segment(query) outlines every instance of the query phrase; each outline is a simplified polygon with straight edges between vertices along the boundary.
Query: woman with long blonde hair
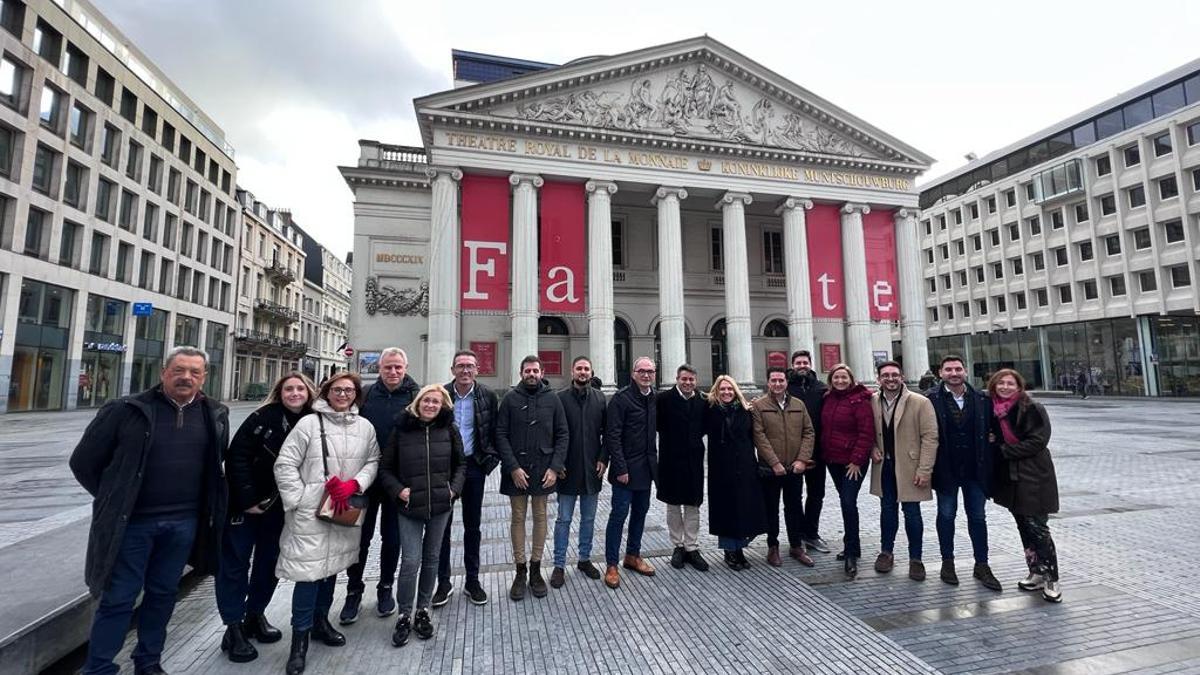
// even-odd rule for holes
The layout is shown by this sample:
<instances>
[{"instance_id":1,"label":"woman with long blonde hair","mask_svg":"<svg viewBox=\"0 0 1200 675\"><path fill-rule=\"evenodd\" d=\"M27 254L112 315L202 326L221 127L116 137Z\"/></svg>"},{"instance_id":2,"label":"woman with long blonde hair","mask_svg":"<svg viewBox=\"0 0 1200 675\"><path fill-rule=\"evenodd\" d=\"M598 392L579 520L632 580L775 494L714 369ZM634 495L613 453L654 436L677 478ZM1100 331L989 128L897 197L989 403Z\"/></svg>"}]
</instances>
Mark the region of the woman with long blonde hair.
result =
<instances>
[{"instance_id":1,"label":"woman with long blonde hair","mask_svg":"<svg viewBox=\"0 0 1200 675\"><path fill-rule=\"evenodd\" d=\"M757 471L757 458L753 441L753 421L749 406L737 383L728 374L717 377L709 393L704 419L705 432L708 438L708 465L707 478L710 533L718 537L726 565L734 570L744 570L750 567L743 550L754 537L766 531L765 508Z\"/></svg>"}]
</instances>

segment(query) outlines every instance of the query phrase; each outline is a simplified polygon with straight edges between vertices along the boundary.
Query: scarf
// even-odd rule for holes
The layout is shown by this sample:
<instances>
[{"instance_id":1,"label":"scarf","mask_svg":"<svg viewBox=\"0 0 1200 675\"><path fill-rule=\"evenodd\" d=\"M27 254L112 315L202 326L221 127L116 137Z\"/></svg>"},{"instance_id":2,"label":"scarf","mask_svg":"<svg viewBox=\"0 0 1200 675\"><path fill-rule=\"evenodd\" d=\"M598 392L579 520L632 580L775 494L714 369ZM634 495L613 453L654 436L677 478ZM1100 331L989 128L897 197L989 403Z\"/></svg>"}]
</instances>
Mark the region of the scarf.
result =
<instances>
[{"instance_id":1,"label":"scarf","mask_svg":"<svg viewBox=\"0 0 1200 675\"><path fill-rule=\"evenodd\" d=\"M1020 441L1015 434L1009 421L1007 416L1011 409L1018 401L1018 396L1013 396L1007 399L1002 399L997 396L993 401L993 412L999 422L1004 442L1009 445L1015 445Z\"/></svg>"}]
</instances>

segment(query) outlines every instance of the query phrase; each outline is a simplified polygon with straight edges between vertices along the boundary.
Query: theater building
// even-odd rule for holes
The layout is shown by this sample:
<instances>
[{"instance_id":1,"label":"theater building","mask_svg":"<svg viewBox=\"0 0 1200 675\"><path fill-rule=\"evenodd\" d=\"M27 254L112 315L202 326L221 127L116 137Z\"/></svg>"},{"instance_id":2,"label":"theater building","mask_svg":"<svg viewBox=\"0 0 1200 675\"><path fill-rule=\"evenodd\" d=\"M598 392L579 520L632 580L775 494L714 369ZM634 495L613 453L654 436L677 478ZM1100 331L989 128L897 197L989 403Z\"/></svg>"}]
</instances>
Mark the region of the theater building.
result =
<instances>
[{"instance_id":1,"label":"theater building","mask_svg":"<svg viewBox=\"0 0 1200 675\"><path fill-rule=\"evenodd\" d=\"M915 180L933 161L918 150L707 36L616 55L586 58L558 66L455 51L455 88L414 100L422 145L410 147L361 140L359 162L340 170L354 194L355 234L350 340L359 370L371 378L380 349L399 344L410 353L410 371L420 382L447 379L453 351L470 347L480 354L482 381L503 387L514 382L521 357L538 352L553 383L565 382L573 355L588 354L605 386L627 383L633 358L645 354L657 359L663 382L673 381L675 366L693 362L705 383L722 372L747 385L763 382L768 364L785 364L789 350L809 348L821 369L843 360L868 379L875 361L894 356L918 365L908 375L918 378L928 361Z\"/></svg>"}]
</instances>

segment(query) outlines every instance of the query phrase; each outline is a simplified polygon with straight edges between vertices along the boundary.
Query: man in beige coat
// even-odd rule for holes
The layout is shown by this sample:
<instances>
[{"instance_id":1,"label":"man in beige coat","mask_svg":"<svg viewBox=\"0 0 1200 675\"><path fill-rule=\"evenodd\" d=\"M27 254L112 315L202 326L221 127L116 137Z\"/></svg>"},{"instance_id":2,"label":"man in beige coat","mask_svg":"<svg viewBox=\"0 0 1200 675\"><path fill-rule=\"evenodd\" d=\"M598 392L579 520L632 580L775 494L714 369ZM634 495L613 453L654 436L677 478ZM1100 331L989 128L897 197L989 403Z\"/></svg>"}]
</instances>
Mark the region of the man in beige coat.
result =
<instances>
[{"instance_id":1,"label":"man in beige coat","mask_svg":"<svg viewBox=\"0 0 1200 675\"><path fill-rule=\"evenodd\" d=\"M889 360L877 365L879 389L871 398L872 413L875 419L876 439L872 454L871 493L881 498L881 551L875 563L875 570L880 573L890 572L894 565L893 548L899 524L898 504L903 507L906 534L909 548L909 578L922 582L926 575L922 559L923 525L919 502L933 499L930 484L938 446L938 426L933 404L922 395L907 390L900 364Z\"/></svg>"},{"instance_id":2,"label":"man in beige coat","mask_svg":"<svg viewBox=\"0 0 1200 675\"><path fill-rule=\"evenodd\" d=\"M812 461L815 438L814 427L803 401L788 394L787 372L782 368L773 367L768 370L768 392L752 402L751 409L753 420L753 439L758 455L760 480L766 508L768 547L767 562L773 566L780 566L778 513L781 493L783 498L785 521L792 557L806 566L813 566L814 562L805 550L803 525L804 521L803 499L804 473Z\"/></svg>"}]
</instances>

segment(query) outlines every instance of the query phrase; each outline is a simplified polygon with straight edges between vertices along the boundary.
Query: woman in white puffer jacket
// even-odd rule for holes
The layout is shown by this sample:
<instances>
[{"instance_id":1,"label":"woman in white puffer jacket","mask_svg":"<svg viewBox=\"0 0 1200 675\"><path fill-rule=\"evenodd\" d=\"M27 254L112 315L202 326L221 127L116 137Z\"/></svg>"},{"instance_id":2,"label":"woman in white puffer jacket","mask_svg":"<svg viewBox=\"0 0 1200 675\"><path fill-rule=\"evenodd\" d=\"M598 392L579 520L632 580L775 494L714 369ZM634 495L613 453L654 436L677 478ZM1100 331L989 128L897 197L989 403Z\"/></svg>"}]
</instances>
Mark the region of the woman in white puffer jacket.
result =
<instances>
[{"instance_id":1,"label":"woman in white puffer jacket","mask_svg":"<svg viewBox=\"0 0 1200 675\"><path fill-rule=\"evenodd\" d=\"M351 494L364 492L376 478L380 453L378 441L372 423L358 415L357 403L362 397L362 380L354 373L338 373L325 382L313 407L313 413L301 419L285 440L273 469L286 516L275 575L295 582L292 604L292 644L286 672L295 675L304 671L310 637L330 646L344 646L346 637L333 628L328 619L337 574L357 562L359 553L360 525L349 527L319 520L315 515L327 490L343 507ZM328 455L328 474L322 448L322 424Z\"/></svg>"}]
</instances>

